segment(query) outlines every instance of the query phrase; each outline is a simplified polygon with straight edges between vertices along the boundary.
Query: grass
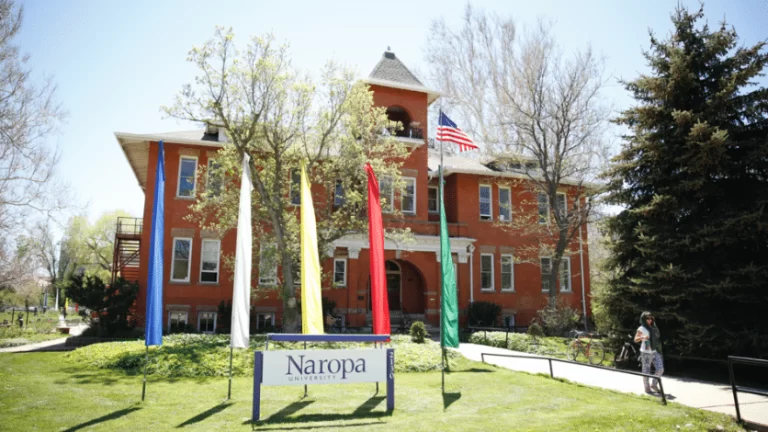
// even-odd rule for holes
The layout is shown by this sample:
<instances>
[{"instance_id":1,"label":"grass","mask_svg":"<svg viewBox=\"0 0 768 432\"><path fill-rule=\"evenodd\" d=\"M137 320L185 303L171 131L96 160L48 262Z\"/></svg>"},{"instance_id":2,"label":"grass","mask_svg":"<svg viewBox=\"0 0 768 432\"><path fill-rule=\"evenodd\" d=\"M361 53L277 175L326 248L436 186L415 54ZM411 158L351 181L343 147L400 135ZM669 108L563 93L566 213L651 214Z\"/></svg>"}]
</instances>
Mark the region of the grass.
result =
<instances>
[{"instance_id":1,"label":"grass","mask_svg":"<svg viewBox=\"0 0 768 432\"><path fill-rule=\"evenodd\" d=\"M66 337L66 335L57 332L56 327L58 324L58 314L54 311L50 311L44 314L40 311L36 317L31 311L28 315L25 311L23 314L25 324L24 328L20 328L16 320L22 311L17 311L16 313L8 312L0 312L0 324L6 321L11 325L0 327L0 348L24 345L31 343Z\"/></svg>"},{"instance_id":2,"label":"grass","mask_svg":"<svg viewBox=\"0 0 768 432\"><path fill-rule=\"evenodd\" d=\"M227 380L222 377L185 378L149 377L146 402L140 403L142 376L112 369L98 368L74 361L63 353L29 353L25 354L0 354L0 412L4 413L0 429L18 431L35 430L100 431L169 430L307 430L382 431L397 430L420 431L473 431L520 430L539 431L622 430L633 431L666 430L707 431L720 426L729 431L741 430L730 417L674 404L664 406L655 398L634 396L562 382L540 376L514 372L466 360L452 362L451 372L446 374L446 394L440 394L441 374L437 371L396 374L395 412L386 413L385 388L376 396L373 384L331 385L309 385L309 397L302 399L303 390L300 386L262 387L262 421L254 425L250 423L252 403L252 379L248 377L233 378L233 399L226 403ZM396 356L406 350L404 342L396 352Z\"/></svg>"}]
</instances>

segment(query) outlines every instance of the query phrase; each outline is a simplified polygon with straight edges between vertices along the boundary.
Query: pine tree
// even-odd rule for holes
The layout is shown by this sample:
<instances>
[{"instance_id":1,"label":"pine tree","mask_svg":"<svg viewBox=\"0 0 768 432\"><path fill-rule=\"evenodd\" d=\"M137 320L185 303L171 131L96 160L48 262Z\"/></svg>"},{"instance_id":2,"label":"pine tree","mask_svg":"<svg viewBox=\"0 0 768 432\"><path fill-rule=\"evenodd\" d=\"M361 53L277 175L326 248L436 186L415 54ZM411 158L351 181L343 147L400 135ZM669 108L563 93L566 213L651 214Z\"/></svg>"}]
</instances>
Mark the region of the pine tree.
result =
<instances>
[{"instance_id":1,"label":"pine tree","mask_svg":"<svg viewBox=\"0 0 768 432\"><path fill-rule=\"evenodd\" d=\"M755 78L761 76L768 60L765 41L750 47L738 46L737 31L723 23L714 32L702 21L703 9L693 13L679 6L673 15L674 30L668 40L659 40L651 34L651 49L644 53L652 72L624 85L637 102L615 121L629 129L623 148L606 174L609 184L608 202L623 206L624 210L608 222L613 252L609 261L612 277L594 300L612 316L612 331L619 335L634 334L641 311L649 310L656 315L663 336L665 353L723 358L730 354L768 357L768 144L768 89L756 86Z\"/></svg>"}]
</instances>

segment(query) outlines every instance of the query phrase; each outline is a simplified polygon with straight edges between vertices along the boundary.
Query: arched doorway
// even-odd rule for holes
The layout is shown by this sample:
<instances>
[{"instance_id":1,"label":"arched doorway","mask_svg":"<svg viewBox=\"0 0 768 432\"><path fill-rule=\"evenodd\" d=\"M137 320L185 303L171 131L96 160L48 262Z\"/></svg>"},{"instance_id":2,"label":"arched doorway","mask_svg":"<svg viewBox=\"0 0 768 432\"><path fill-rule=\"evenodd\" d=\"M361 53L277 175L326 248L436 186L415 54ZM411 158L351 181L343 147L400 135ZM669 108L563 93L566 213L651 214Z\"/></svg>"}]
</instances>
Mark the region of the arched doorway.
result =
<instances>
[{"instance_id":1,"label":"arched doorway","mask_svg":"<svg viewBox=\"0 0 768 432\"><path fill-rule=\"evenodd\" d=\"M387 108L386 113L387 116L390 121L396 121L401 123L402 127L403 128L393 133L397 136L404 137L409 137L411 134L410 127L411 129L411 119L409 115L405 109L401 107L397 106L391 106Z\"/></svg>"},{"instance_id":2,"label":"arched doorway","mask_svg":"<svg viewBox=\"0 0 768 432\"><path fill-rule=\"evenodd\" d=\"M402 287L402 273L400 265L395 261L389 260L385 262L386 279L388 298L389 309L393 311L401 311Z\"/></svg>"}]
</instances>

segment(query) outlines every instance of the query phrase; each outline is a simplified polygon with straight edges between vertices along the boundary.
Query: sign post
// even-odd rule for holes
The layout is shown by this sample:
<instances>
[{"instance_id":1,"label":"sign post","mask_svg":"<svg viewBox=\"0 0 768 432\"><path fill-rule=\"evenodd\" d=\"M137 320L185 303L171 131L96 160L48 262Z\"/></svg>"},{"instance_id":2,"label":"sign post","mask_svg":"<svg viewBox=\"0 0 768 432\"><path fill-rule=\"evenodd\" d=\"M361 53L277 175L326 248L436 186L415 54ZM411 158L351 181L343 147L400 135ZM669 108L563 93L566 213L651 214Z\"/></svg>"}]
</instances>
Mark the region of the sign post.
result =
<instances>
[{"instance_id":1,"label":"sign post","mask_svg":"<svg viewBox=\"0 0 768 432\"><path fill-rule=\"evenodd\" d=\"M386 380L387 396L387 411L394 411L394 375L395 365L394 348L380 349L284 350L255 352L252 421L259 421L261 417L260 406L261 386L324 384L342 384L368 382L378 383ZM389 339L390 335L309 335L269 334L266 340L304 342L313 341L382 342Z\"/></svg>"}]
</instances>

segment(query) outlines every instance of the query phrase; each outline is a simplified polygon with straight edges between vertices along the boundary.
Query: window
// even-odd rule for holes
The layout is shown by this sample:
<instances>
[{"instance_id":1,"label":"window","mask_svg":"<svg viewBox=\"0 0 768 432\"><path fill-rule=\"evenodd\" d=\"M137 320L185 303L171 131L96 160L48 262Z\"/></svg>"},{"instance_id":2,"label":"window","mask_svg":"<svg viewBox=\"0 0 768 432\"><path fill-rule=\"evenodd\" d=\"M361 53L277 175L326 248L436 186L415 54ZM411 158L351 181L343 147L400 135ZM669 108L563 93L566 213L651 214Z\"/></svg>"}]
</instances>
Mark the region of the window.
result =
<instances>
[{"instance_id":1,"label":"window","mask_svg":"<svg viewBox=\"0 0 768 432\"><path fill-rule=\"evenodd\" d=\"M479 201L480 205L480 220L492 220L491 186L487 185L480 185Z\"/></svg>"},{"instance_id":2,"label":"window","mask_svg":"<svg viewBox=\"0 0 768 432\"><path fill-rule=\"evenodd\" d=\"M334 194L334 207L342 207L345 203L345 192L343 186L342 180L336 180Z\"/></svg>"},{"instance_id":3,"label":"window","mask_svg":"<svg viewBox=\"0 0 768 432\"><path fill-rule=\"evenodd\" d=\"M197 161L197 157L182 156L180 160L179 177L177 195L177 197L181 197L190 198L195 196L196 175Z\"/></svg>"},{"instance_id":4,"label":"window","mask_svg":"<svg viewBox=\"0 0 768 432\"><path fill-rule=\"evenodd\" d=\"M188 315L186 311L170 311L168 317L168 323L169 331L178 330L182 330L186 327L188 320Z\"/></svg>"},{"instance_id":5,"label":"window","mask_svg":"<svg viewBox=\"0 0 768 432\"><path fill-rule=\"evenodd\" d=\"M272 327L274 327L275 323L275 315L271 313L258 313L256 316L256 329L262 329Z\"/></svg>"},{"instance_id":6,"label":"window","mask_svg":"<svg viewBox=\"0 0 768 432\"><path fill-rule=\"evenodd\" d=\"M551 266L552 266L551 262L551 258L547 257L540 258L542 281L542 292L549 292L550 286Z\"/></svg>"},{"instance_id":7,"label":"window","mask_svg":"<svg viewBox=\"0 0 768 432\"><path fill-rule=\"evenodd\" d=\"M549 221L549 203L547 195L544 193L538 193L538 201L539 223L542 224L547 224Z\"/></svg>"},{"instance_id":8,"label":"window","mask_svg":"<svg viewBox=\"0 0 768 432\"><path fill-rule=\"evenodd\" d=\"M557 210L561 218L562 219L563 219L568 216L567 215L567 197L565 193L557 193L557 201L556 199L557 206Z\"/></svg>"},{"instance_id":9,"label":"window","mask_svg":"<svg viewBox=\"0 0 768 432\"><path fill-rule=\"evenodd\" d=\"M405 189L403 192L402 201L401 205L403 213L414 214L416 213L416 179L414 178L404 177L403 179L405 183Z\"/></svg>"},{"instance_id":10,"label":"window","mask_svg":"<svg viewBox=\"0 0 768 432\"><path fill-rule=\"evenodd\" d=\"M202 241L201 266L200 282L205 283L219 283L219 268L220 246L220 241L206 239Z\"/></svg>"},{"instance_id":11,"label":"window","mask_svg":"<svg viewBox=\"0 0 768 432\"><path fill-rule=\"evenodd\" d=\"M171 279L172 281L181 282L190 282L190 272L191 256L192 242L192 238L174 238L172 259Z\"/></svg>"},{"instance_id":12,"label":"window","mask_svg":"<svg viewBox=\"0 0 768 432\"><path fill-rule=\"evenodd\" d=\"M510 254L501 255L501 291L514 291L514 257Z\"/></svg>"},{"instance_id":13,"label":"window","mask_svg":"<svg viewBox=\"0 0 768 432\"><path fill-rule=\"evenodd\" d=\"M341 287L346 287L347 271L347 260L342 258L334 259L334 286Z\"/></svg>"},{"instance_id":14,"label":"window","mask_svg":"<svg viewBox=\"0 0 768 432\"><path fill-rule=\"evenodd\" d=\"M504 318L505 324L508 329L515 329L516 315L512 314L514 315L505 316Z\"/></svg>"},{"instance_id":15,"label":"window","mask_svg":"<svg viewBox=\"0 0 768 432\"><path fill-rule=\"evenodd\" d=\"M277 284L277 263L276 248L275 244L264 243L260 244L259 265L259 285L273 286Z\"/></svg>"},{"instance_id":16,"label":"window","mask_svg":"<svg viewBox=\"0 0 768 432\"><path fill-rule=\"evenodd\" d=\"M499 221L503 222L507 222L511 221L511 192L510 188L506 187L499 187Z\"/></svg>"},{"instance_id":17,"label":"window","mask_svg":"<svg viewBox=\"0 0 768 432\"><path fill-rule=\"evenodd\" d=\"M214 333L216 326L217 312L198 312L198 331L205 333Z\"/></svg>"},{"instance_id":18,"label":"window","mask_svg":"<svg viewBox=\"0 0 768 432\"><path fill-rule=\"evenodd\" d=\"M222 186L222 175L219 164L213 159L209 159L208 164L207 175L207 179L206 190L209 196L216 197L220 195Z\"/></svg>"},{"instance_id":19,"label":"window","mask_svg":"<svg viewBox=\"0 0 768 432\"><path fill-rule=\"evenodd\" d=\"M428 213L438 213L439 211L438 205L439 205L438 201L439 187L429 186L428 189Z\"/></svg>"},{"instance_id":20,"label":"window","mask_svg":"<svg viewBox=\"0 0 768 432\"><path fill-rule=\"evenodd\" d=\"M493 258L494 258L493 254L481 254L481 290L494 290L494 285Z\"/></svg>"},{"instance_id":21,"label":"window","mask_svg":"<svg viewBox=\"0 0 768 432\"><path fill-rule=\"evenodd\" d=\"M560 280L560 292L571 292L572 287L571 286L570 258L565 256L561 259L560 264L559 278Z\"/></svg>"},{"instance_id":22,"label":"window","mask_svg":"<svg viewBox=\"0 0 768 432\"><path fill-rule=\"evenodd\" d=\"M292 205L300 205L301 203L300 187L301 179L301 174L299 169L291 169L290 174L291 178L290 189L290 201Z\"/></svg>"},{"instance_id":23,"label":"window","mask_svg":"<svg viewBox=\"0 0 768 432\"><path fill-rule=\"evenodd\" d=\"M389 213L393 212L394 192L392 185L392 181L391 177L382 177L380 184L380 198L382 210L383 213Z\"/></svg>"}]
</instances>

